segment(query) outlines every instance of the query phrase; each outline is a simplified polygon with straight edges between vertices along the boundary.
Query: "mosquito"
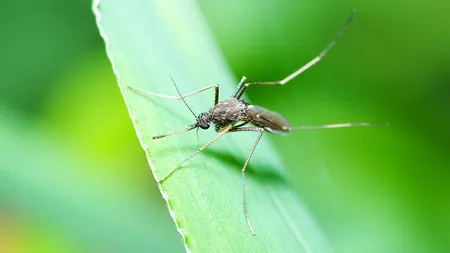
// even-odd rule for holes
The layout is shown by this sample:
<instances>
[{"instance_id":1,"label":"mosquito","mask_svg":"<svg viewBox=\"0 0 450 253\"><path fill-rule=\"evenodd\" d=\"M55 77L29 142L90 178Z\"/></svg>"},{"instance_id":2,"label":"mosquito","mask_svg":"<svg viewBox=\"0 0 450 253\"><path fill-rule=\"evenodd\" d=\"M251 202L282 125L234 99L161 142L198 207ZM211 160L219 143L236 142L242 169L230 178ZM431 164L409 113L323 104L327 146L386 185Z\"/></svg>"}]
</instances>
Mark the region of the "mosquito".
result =
<instances>
[{"instance_id":1,"label":"mosquito","mask_svg":"<svg viewBox=\"0 0 450 253\"><path fill-rule=\"evenodd\" d=\"M321 60L336 43L354 17L355 10L353 10L342 28L334 38L321 53L309 62L297 70L280 81L258 82L246 82L246 78L244 75L239 83L235 92L232 96L222 101L219 101L219 84L214 84L204 88L182 95L172 77L170 77L179 96L164 95L146 91L131 87L129 88L141 94L176 100L182 100L185 105L196 119L195 123L186 127L181 130L151 137L154 139L158 139L187 132L191 130L200 128L206 130L213 124L218 135L180 162L164 176L158 180L159 185L165 181L187 161L205 149L226 134L232 132L259 132L259 133L241 170L242 174L243 200L243 208L247 224L253 235L256 235L249 217L247 209L247 205L245 183L245 171L254 151L264 132L268 132L276 134L286 134L292 130L301 129L312 129L335 128L366 126L384 126L388 124L384 123L370 123L366 122L350 123L343 123L322 125L306 126L290 126L287 120L279 114L259 106L253 105L241 100L242 95L249 86L266 85L280 86L287 83ZM201 113L197 116L186 102L185 98L213 88L215 89L214 100L214 106L206 112Z\"/></svg>"}]
</instances>

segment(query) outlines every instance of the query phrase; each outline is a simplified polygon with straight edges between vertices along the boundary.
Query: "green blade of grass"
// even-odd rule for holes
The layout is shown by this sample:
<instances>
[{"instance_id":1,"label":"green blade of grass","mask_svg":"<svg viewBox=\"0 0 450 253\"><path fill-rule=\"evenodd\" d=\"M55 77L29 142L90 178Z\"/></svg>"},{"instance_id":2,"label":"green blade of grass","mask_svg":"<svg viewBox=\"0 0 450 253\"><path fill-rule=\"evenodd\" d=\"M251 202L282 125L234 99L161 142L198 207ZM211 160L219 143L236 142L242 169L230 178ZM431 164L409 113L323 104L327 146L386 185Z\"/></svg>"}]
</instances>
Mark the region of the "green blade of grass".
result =
<instances>
[{"instance_id":1,"label":"green blade of grass","mask_svg":"<svg viewBox=\"0 0 450 253\"><path fill-rule=\"evenodd\" d=\"M194 131L153 141L152 136L183 129L187 125L195 123L195 119L181 101L152 97L146 97L129 90L128 86L163 94L176 95L176 91L170 79L169 74L175 79L182 93L188 93L215 83L220 83L221 100L231 95L237 83L231 74L209 33L196 4L192 1L180 1L176 3L170 1L120 0L96 0L93 6L100 32L107 46L107 52L141 144L147 156L152 172L156 179L161 178L178 163L216 135L215 130L200 131L198 138ZM188 161L159 187L187 251L194 252L331 252L330 248L305 206L282 178L282 164L268 140L264 138L259 144L249 166L246 179L249 215L257 235L253 236L248 227L243 213L241 179L241 168L258 133L232 133L226 135L203 152ZM213 103L213 90L185 99L196 114L209 109Z\"/></svg>"}]
</instances>

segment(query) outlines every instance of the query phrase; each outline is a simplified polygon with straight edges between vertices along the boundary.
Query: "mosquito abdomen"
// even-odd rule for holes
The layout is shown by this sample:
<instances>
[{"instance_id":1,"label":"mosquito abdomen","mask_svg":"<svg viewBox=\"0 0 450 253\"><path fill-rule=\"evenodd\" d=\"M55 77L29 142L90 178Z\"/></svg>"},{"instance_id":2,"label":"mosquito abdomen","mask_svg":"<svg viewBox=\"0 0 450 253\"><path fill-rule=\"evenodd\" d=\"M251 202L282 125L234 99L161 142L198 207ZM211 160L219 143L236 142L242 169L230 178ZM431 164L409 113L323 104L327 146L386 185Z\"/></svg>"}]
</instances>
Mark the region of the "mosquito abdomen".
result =
<instances>
[{"instance_id":1,"label":"mosquito abdomen","mask_svg":"<svg viewBox=\"0 0 450 253\"><path fill-rule=\"evenodd\" d=\"M290 130L290 126L288 122L284 117L277 113L262 107L253 105L248 105L246 109L247 115L252 118L251 123L257 126L261 127L270 132L277 134L287 134Z\"/></svg>"}]
</instances>

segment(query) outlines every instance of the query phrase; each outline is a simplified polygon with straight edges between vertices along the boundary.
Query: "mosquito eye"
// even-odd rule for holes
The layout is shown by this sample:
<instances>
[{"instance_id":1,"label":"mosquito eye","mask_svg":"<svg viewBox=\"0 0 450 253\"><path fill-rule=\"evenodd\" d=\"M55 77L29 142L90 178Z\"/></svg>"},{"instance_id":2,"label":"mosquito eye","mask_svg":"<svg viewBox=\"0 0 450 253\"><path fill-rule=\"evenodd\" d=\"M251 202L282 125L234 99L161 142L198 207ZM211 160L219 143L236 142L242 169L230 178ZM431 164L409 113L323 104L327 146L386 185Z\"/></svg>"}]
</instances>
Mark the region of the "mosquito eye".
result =
<instances>
[{"instance_id":1,"label":"mosquito eye","mask_svg":"<svg viewBox=\"0 0 450 253\"><path fill-rule=\"evenodd\" d=\"M200 128L204 129L208 129L210 126L210 124L203 120L200 120L199 124L200 122Z\"/></svg>"},{"instance_id":2,"label":"mosquito eye","mask_svg":"<svg viewBox=\"0 0 450 253\"><path fill-rule=\"evenodd\" d=\"M200 128L204 129L208 129L210 127L209 116L209 115L205 113L201 113L198 117L197 120L197 124Z\"/></svg>"}]
</instances>

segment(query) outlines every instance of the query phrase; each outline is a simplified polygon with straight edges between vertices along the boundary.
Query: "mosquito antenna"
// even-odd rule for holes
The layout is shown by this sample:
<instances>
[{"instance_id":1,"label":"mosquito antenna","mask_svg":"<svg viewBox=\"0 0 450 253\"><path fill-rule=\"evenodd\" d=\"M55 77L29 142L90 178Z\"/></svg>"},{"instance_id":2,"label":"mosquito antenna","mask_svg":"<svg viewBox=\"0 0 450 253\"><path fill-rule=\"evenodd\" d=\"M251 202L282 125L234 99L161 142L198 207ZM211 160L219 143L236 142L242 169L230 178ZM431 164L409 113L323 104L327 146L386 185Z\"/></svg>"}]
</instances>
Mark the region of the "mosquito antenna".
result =
<instances>
[{"instance_id":1,"label":"mosquito antenna","mask_svg":"<svg viewBox=\"0 0 450 253\"><path fill-rule=\"evenodd\" d=\"M308 130L316 129L333 128L355 127L377 126L388 126L388 123L373 123L363 122L360 122L356 123L345 123L329 124L323 125L303 126L295 126L288 128L291 130L303 129Z\"/></svg>"},{"instance_id":2,"label":"mosquito antenna","mask_svg":"<svg viewBox=\"0 0 450 253\"><path fill-rule=\"evenodd\" d=\"M195 118L197 118L196 114L193 111L189 106L181 94L174 80L171 75L169 75L176 89L178 94L184 103L190 111Z\"/></svg>"}]
</instances>

